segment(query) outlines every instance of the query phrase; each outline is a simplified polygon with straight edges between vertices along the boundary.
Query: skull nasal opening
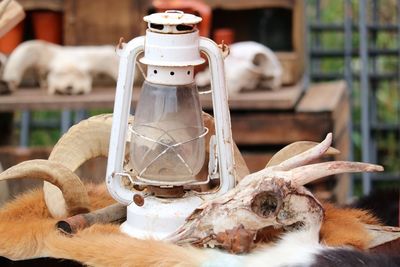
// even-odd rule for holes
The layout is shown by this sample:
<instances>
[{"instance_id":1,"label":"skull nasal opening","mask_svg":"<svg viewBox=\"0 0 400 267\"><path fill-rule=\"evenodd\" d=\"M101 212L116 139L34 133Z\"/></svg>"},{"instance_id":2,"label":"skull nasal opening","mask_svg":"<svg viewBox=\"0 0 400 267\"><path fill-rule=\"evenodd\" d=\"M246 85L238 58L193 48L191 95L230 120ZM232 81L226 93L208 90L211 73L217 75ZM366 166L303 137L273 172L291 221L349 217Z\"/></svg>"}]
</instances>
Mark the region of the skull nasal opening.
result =
<instances>
[{"instance_id":1,"label":"skull nasal opening","mask_svg":"<svg viewBox=\"0 0 400 267\"><path fill-rule=\"evenodd\" d=\"M281 205L281 201L280 200L275 193L271 192L259 192L253 199L251 204L251 208L253 212L262 217L268 217L277 213Z\"/></svg>"}]
</instances>

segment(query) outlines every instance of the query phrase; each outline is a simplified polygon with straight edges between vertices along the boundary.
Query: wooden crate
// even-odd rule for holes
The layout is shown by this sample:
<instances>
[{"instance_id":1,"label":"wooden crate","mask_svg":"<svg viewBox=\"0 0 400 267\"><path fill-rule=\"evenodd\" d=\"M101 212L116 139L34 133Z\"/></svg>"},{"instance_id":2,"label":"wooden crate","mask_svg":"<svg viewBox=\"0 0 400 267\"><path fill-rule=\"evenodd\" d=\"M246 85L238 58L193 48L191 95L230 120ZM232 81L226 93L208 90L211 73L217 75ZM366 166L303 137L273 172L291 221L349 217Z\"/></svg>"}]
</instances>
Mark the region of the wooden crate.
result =
<instances>
[{"instance_id":1,"label":"wooden crate","mask_svg":"<svg viewBox=\"0 0 400 267\"><path fill-rule=\"evenodd\" d=\"M128 41L140 35L143 35L146 25L143 21L143 17L146 13L150 5L150 1L144 0L121 0L117 1L101 0L92 1L82 0L64 0L64 41L66 45L90 45L117 44L120 38L123 37Z\"/></svg>"},{"instance_id":2,"label":"wooden crate","mask_svg":"<svg viewBox=\"0 0 400 267\"><path fill-rule=\"evenodd\" d=\"M259 42L271 48L275 52L283 67L284 73L282 81L284 85L292 85L298 82L303 76L305 65L305 35L304 0L249 0L245 1L237 0L224 1L216 0L205 0L213 9L213 29L218 28L227 28L232 29L235 33L235 41L247 41L251 40ZM262 17L264 12L269 12L269 17L272 18L264 28L269 32L260 32L261 22L266 17ZM279 44L274 42L276 40L281 40Z\"/></svg>"},{"instance_id":3,"label":"wooden crate","mask_svg":"<svg viewBox=\"0 0 400 267\"><path fill-rule=\"evenodd\" d=\"M345 82L339 81L312 85L298 100L291 108L271 109L266 105L264 110L260 107L257 109L236 109L231 105L231 110L232 130L234 139L245 158L249 168L253 172L262 169L275 152L287 145L293 142L303 140L320 142L324 139L327 133L333 132L333 146L340 150L341 154L335 156L334 160L344 160L348 159L350 137L348 128L350 107ZM345 203L349 187L349 180L347 175L338 176L334 194L335 199L341 203ZM251 106L253 102L257 102L256 97L252 100L247 96L247 103L241 103L242 106Z\"/></svg>"}]
</instances>

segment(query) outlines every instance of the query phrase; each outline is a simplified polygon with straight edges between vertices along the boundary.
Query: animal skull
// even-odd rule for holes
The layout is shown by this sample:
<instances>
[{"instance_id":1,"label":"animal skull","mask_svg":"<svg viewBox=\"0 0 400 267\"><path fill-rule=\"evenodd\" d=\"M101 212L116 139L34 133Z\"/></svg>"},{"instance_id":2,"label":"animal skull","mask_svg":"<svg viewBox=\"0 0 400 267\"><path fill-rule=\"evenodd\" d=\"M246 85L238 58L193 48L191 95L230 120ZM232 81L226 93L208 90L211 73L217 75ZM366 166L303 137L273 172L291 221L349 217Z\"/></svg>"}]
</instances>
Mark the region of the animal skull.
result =
<instances>
[{"instance_id":1,"label":"animal skull","mask_svg":"<svg viewBox=\"0 0 400 267\"><path fill-rule=\"evenodd\" d=\"M268 167L258 172L249 175L243 178L236 187L224 195L206 202L189 216L186 223L169 239L180 244L187 243L202 245L219 246L237 253L248 252L254 245L254 241L257 237L258 232L266 228L271 227L285 231L290 230L302 229L321 224L323 217L323 208L316 198L303 186L312 181L330 175L347 172L378 171L384 170L381 166L362 163L336 161L304 165L322 156L330 147L332 135L328 134L327 138L320 144L275 166Z\"/></svg>"},{"instance_id":2,"label":"animal skull","mask_svg":"<svg viewBox=\"0 0 400 267\"><path fill-rule=\"evenodd\" d=\"M61 93L62 94L73 94L90 93L92 86L92 76L99 73L107 74L116 80L118 73L118 64L119 60L114 47L110 45L100 46L76 46L78 47L66 46L66 47L37 40L25 42L17 47L12 53L7 61L2 79L8 84L10 90L15 90L21 82L23 75L28 68L35 68L41 77L46 77L45 81L49 94Z\"/></svg>"},{"instance_id":3,"label":"animal skull","mask_svg":"<svg viewBox=\"0 0 400 267\"><path fill-rule=\"evenodd\" d=\"M276 90L280 88L282 83L282 67L276 55L267 47L256 42L249 41L231 44L229 56L225 60L225 72L227 87L230 93L237 93L242 90L252 90L258 88L267 88L272 90ZM195 78L197 86L206 86L210 84L210 74L208 69L197 74Z\"/></svg>"}]
</instances>

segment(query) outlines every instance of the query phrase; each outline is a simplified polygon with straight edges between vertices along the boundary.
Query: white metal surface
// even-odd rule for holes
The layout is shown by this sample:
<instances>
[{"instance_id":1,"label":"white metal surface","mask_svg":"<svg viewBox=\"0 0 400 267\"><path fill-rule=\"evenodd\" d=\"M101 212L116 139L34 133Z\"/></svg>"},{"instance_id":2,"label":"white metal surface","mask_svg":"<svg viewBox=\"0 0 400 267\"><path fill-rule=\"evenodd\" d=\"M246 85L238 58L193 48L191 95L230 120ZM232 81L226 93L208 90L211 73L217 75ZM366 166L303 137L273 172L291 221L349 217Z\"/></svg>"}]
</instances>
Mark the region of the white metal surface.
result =
<instances>
[{"instance_id":1,"label":"white metal surface","mask_svg":"<svg viewBox=\"0 0 400 267\"><path fill-rule=\"evenodd\" d=\"M228 103L228 96L226 87L226 83L224 75L224 63L222 54L216 43L209 39L201 36L200 43L200 50L205 53L208 58L211 74L211 82L213 106L218 152L218 156L220 177L220 187L218 193L220 195L225 193L230 189L234 188L236 184L233 153L233 144L230 115Z\"/></svg>"},{"instance_id":2,"label":"white metal surface","mask_svg":"<svg viewBox=\"0 0 400 267\"><path fill-rule=\"evenodd\" d=\"M167 11L159 13L154 13L144 17L143 19L145 22L166 25L189 25L196 24L202 21L202 18L191 14L185 13L181 11L177 10L167 10Z\"/></svg>"},{"instance_id":3,"label":"white metal surface","mask_svg":"<svg viewBox=\"0 0 400 267\"><path fill-rule=\"evenodd\" d=\"M123 172L123 164L125 153L125 147L127 138L128 118L130 111L135 69L135 63L139 54L143 52L144 47L145 37L141 36L132 40L124 46L122 51L119 52L120 58L119 69L113 115L113 120L110 139L109 153L108 158L106 176L106 184L109 192L114 199L123 204L128 205L132 202L133 195L134 193L122 186L121 179L123 177L114 174Z\"/></svg>"},{"instance_id":4,"label":"white metal surface","mask_svg":"<svg viewBox=\"0 0 400 267\"><path fill-rule=\"evenodd\" d=\"M147 69L147 73L146 80L152 83L166 85L183 85L190 84L194 82L194 66L179 67L159 66L148 65Z\"/></svg>"},{"instance_id":5,"label":"white metal surface","mask_svg":"<svg viewBox=\"0 0 400 267\"><path fill-rule=\"evenodd\" d=\"M145 198L144 205L140 207L133 203L128 206L127 211L127 221L121 225L121 231L131 236L139 238L146 238L163 239L178 229L185 221L185 220L203 201L202 199L196 196L191 196L189 197L181 198L170 200L172 199L162 199L154 197L149 197Z\"/></svg>"},{"instance_id":6,"label":"white metal surface","mask_svg":"<svg viewBox=\"0 0 400 267\"><path fill-rule=\"evenodd\" d=\"M140 59L140 62L147 65L162 66L195 66L204 63L205 60L200 57L199 46L199 34L197 30L193 32L182 34L166 34L154 32L147 30L146 34L145 53L144 57Z\"/></svg>"}]
</instances>

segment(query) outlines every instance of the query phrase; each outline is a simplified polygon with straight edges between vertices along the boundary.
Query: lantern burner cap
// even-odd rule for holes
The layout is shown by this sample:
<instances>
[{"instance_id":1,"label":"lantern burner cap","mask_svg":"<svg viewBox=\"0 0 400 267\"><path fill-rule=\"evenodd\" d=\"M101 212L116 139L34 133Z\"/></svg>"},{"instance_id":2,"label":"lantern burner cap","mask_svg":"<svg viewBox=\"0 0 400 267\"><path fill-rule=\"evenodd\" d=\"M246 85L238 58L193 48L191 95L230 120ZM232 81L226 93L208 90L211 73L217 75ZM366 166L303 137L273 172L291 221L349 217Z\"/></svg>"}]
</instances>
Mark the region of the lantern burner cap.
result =
<instances>
[{"instance_id":1,"label":"lantern burner cap","mask_svg":"<svg viewBox=\"0 0 400 267\"><path fill-rule=\"evenodd\" d=\"M192 32L196 30L196 24L202 21L202 18L191 14L187 14L181 11L175 10L168 10L163 13L157 13L149 15L144 17L144 21L148 22L148 29L155 32L164 33L175 33L175 34Z\"/></svg>"}]
</instances>

